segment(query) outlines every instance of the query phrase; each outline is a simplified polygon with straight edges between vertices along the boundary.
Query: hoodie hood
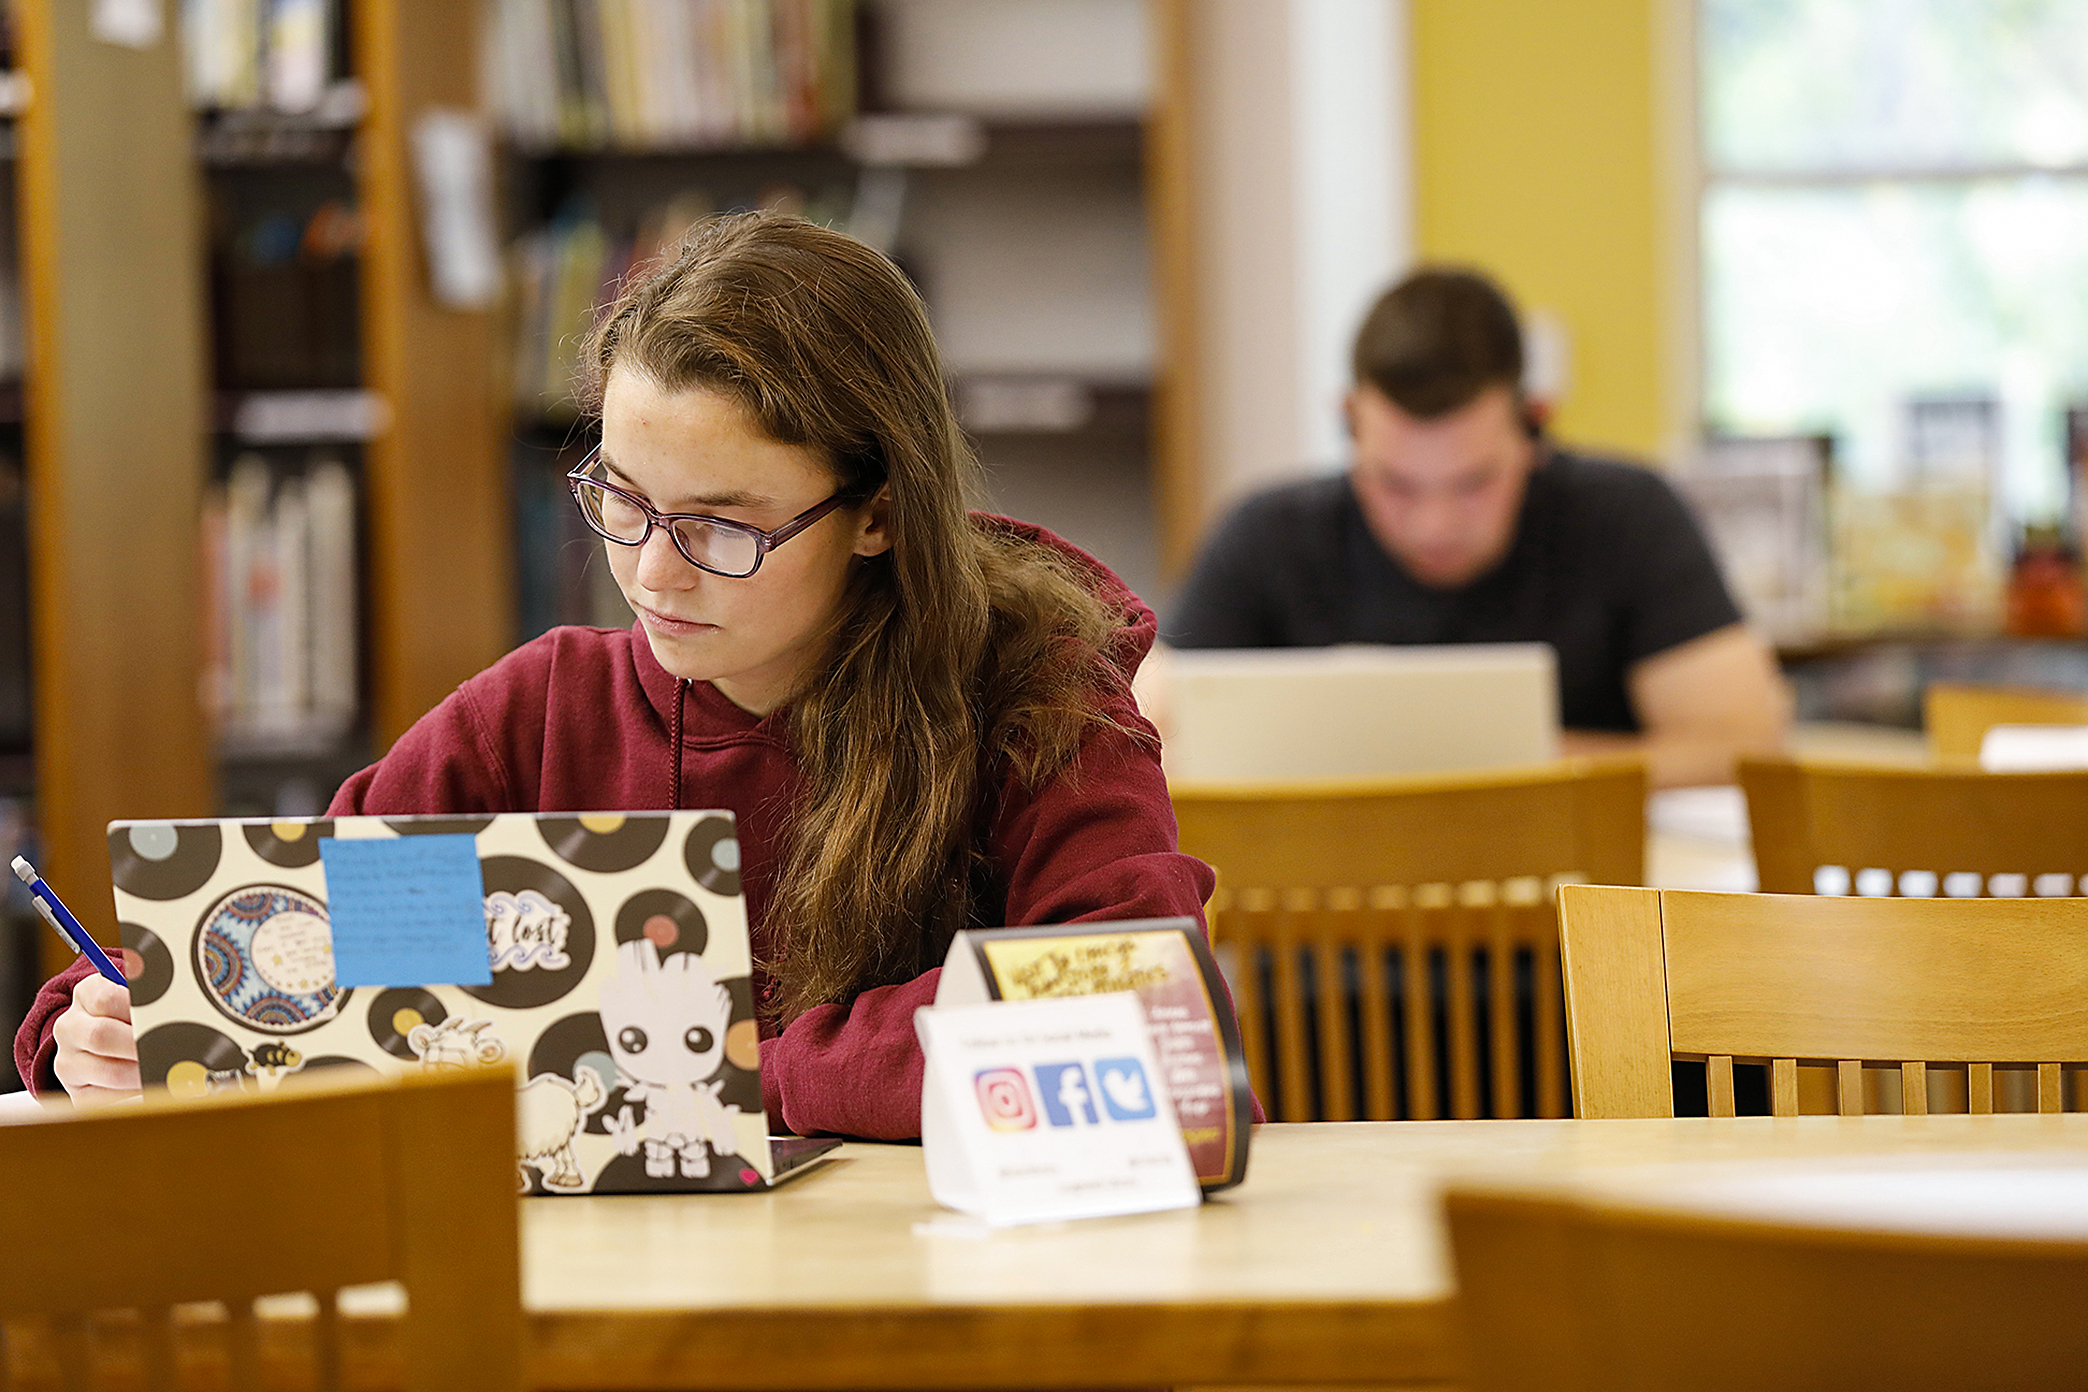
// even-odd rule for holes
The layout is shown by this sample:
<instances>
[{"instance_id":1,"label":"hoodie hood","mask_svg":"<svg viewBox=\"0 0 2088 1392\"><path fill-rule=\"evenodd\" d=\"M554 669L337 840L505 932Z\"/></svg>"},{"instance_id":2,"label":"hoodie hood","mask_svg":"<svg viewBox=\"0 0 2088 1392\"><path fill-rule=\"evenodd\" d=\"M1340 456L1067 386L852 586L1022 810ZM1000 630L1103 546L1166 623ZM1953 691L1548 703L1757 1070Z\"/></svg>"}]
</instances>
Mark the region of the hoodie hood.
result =
<instances>
[{"instance_id":1,"label":"hoodie hood","mask_svg":"<svg viewBox=\"0 0 2088 1392\"><path fill-rule=\"evenodd\" d=\"M1094 592L1121 613L1122 626L1107 648L1107 654L1128 682L1135 674L1157 640L1157 615L1113 571L1081 548L1034 524L993 514L974 512L971 517L979 526L1036 543L1055 552L1090 579Z\"/></svg>"}]
</instances>

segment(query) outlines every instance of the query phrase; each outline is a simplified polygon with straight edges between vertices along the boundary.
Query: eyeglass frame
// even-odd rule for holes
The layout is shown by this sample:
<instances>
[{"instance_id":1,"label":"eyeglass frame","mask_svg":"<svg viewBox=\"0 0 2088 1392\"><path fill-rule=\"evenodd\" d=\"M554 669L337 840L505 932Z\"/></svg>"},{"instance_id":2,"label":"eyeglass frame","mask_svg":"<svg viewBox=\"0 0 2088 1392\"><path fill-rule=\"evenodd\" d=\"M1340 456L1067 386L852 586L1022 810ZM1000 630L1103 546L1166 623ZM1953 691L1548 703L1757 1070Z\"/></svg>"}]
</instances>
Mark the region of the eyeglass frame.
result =
<instances>
[{"instance_id":1,"label":"eyeglass frame","mask_svg":"<svg viewBox=\"0 0 2088 1392\"><path fill-rule=\"evenodd\" d=\"M758 572L768 553L818 522L842 504L849 491L843 488L774 529L766 531L747 523L704 514L660 513L636 493L588 474L600 460L601 449L599 445L565 475L575 502L588 528L609 542L634 548L642 547L656 528L664 528L678 554L696 569L725 578L749 578ZM750 536L757 544L753 565L745 572L723 571L692 556L675 524L683 521L697 522ZM639 509L646 518L646 530L635 540L614 536L595 520L582 493L582 484L611 493Z\"/></svg>"}]
</instances>

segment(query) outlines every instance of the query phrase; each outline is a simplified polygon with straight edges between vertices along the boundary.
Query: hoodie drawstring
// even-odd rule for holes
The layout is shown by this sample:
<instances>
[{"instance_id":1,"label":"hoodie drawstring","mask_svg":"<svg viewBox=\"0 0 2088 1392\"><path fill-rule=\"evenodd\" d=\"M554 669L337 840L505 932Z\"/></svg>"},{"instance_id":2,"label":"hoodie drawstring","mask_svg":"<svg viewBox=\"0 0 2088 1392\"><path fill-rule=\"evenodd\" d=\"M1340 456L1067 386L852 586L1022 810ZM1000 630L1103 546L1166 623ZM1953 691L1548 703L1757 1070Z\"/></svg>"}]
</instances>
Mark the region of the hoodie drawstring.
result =
<instances>
[{"instance_id":1,"label":"hoodie drawstring","mask_svg":"<svg viewBox=\"0 0 2088 1392\"><path fill-rule=\"evenodd\" d=\"M682 764L682 749L685 699L689 683L687 679L678 679L676 686L676 699L672 714L670 738L670 795L668 804L669 810L679 810L681 802Z\"/></svg>"}]
</instances>

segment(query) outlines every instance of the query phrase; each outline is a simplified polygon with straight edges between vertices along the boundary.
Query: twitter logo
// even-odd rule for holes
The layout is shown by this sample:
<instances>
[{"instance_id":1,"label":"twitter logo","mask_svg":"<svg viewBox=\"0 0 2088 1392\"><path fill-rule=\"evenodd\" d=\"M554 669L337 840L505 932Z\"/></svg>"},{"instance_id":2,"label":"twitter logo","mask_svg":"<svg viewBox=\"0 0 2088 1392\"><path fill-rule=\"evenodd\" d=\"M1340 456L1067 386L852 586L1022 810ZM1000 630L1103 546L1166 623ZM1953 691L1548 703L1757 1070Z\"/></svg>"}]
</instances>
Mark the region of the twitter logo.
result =
<instances>
[{"instance_id":1,"label":"twitter logo","mask_svg":"<svg viewBox=\"0 0 2088 1392\"><path fill-rule=\"evenodd\" d=\"M1156 1104L1140 1061L1133 1057L1097 1060L1094 1066L1099 1083L1104 1106L1112 1119L1118 1121L1133 1121L1153 1118L1156 1114Z\"/></svg>"}]
</instances>

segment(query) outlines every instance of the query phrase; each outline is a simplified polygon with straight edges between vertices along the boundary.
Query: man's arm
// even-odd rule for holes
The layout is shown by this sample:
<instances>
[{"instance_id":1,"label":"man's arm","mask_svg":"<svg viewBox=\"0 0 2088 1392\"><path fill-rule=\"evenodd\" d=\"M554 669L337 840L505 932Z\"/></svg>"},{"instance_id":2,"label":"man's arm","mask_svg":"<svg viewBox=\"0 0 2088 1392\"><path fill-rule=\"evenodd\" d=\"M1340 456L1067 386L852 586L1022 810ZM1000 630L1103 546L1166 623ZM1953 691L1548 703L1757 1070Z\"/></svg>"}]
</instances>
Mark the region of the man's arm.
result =
<instances>
[{"instance_id":1,"label":"man's arm","mask_svg":"<svg viewBox=\"0 0 2088 1392\"><path fill-rule=\"evenodd\" d=\"M1655 788L1733 782L1738 756L1777 752L1783 745L1791 717L1791 696L1767 644L1745 624L1731 624L1638 661L1626 673L1627 691L1643 733L1629 736L1570 730L1563 739L1564 752L1576 754L1621 750L1642 752L1647 758L1649 783Z\"/></svg>"}]
</instances>

